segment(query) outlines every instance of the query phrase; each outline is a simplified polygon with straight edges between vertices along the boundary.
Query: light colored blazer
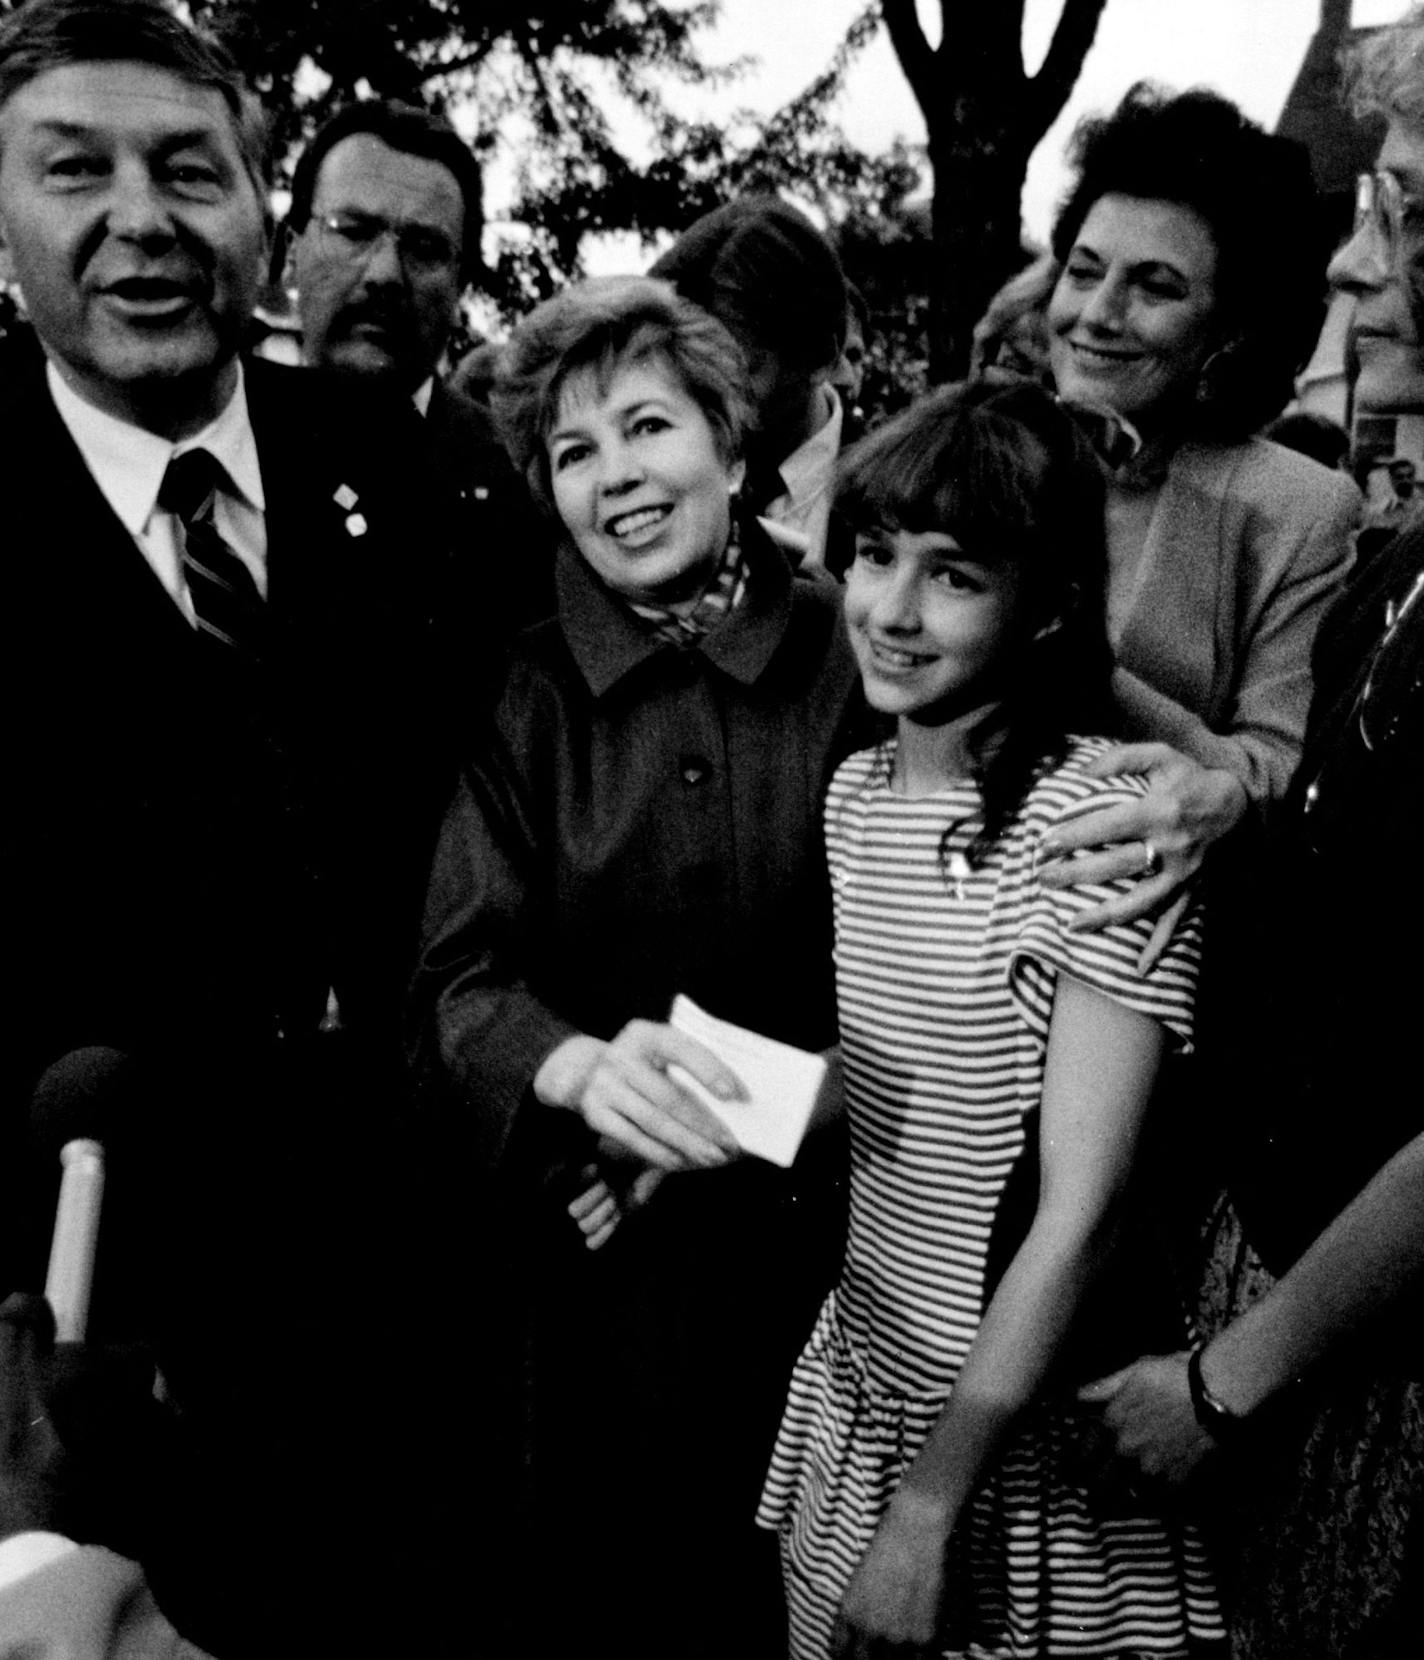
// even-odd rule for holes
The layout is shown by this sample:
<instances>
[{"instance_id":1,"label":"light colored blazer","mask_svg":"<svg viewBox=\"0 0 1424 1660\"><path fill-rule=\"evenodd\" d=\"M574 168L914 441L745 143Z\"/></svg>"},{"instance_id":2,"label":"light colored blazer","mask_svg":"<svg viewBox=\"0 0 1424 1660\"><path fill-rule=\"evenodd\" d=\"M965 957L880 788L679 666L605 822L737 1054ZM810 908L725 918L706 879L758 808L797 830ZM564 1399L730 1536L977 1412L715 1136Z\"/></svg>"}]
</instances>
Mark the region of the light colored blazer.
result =
<instances>
[{"instance_id":1,"label":"light colored blazer","mask_svg":"<svg viewBox=\"0 0 1424 1660\"><path fill-rule=\"evenodd\" d=\"M1253 439L1234 446L1186 444L1172 458L1137 565L1114 579L1131 581L1136 593L1113 644L1118 662L1113 688L1130 737L1167 742L1205 765L1232 770L1258 806L1283 794L1299 758L1311 693L1311 650L1319 620L1348 570L1363 502L1351 479L1270 441Z\"/></svg>"}]
</instances>

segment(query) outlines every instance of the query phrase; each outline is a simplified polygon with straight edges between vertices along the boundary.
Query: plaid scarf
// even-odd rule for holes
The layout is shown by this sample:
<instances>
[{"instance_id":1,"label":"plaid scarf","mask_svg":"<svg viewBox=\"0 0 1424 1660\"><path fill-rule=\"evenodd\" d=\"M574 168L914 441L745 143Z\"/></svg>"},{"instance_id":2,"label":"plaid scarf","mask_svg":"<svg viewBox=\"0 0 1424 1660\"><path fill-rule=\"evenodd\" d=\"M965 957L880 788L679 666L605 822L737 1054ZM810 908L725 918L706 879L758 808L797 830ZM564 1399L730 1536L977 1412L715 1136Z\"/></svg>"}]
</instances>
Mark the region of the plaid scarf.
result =
<instances>
[{"instance_id":1,"label":"plaid scarf","mask_svg":"<svg viewBox=\"0 0 1424 1660\"><path fill-rule=\"evenodd\" d=\"M689 647L699 642L743 601L747 585L747 567L742 554L737 524L734 516L727 545L703 592L685 612L627 600L628 606L648 627L651 632L669 643Z\"/></svg>"}]
</instances>

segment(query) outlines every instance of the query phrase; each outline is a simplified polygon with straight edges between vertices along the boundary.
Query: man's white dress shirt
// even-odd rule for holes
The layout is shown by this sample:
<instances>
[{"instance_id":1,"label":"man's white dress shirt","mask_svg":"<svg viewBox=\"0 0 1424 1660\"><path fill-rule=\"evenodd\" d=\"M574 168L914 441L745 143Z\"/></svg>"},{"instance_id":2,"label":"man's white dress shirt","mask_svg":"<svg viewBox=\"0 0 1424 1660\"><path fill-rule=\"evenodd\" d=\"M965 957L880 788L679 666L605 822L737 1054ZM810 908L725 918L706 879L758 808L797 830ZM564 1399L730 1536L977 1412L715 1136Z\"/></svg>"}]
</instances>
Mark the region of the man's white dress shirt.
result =
<instances>
[{"instance_id":1,"label":"man's white dress shirt","mask_svg":"<svg viewBox=\"0 0 1424 1660\"><path fill-rule=\"evenodd\" d=\"M199 433L176 444L100 410L79 397L50 362L47 371L49 388L59 414L104 496L167 591L193 626L197 623L181 565L182 535L178 517L158 507L158 494L171 457L195 449L206 449L221 463L235 490L218 492L214 519L220 534L252 574L260 595L267 593L265 497L240 366L235 393L213 422Z\"/></svg>"}]
</instances>

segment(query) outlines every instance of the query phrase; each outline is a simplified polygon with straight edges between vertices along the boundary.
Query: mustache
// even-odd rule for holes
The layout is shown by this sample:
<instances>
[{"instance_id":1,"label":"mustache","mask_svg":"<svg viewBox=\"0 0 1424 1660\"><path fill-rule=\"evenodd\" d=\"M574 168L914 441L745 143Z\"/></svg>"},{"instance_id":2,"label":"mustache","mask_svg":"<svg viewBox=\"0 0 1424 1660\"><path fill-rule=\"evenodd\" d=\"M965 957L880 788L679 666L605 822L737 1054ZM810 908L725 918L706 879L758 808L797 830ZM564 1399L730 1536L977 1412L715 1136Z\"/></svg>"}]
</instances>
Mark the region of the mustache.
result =
<instances>
[{"instance_id":1,"label":"mustache","mask_svg":"<svg viewBox=\"0 0 1424 1660\"><path fill-rule=\"evenodd\" d=\"M388 333L399 342L413 342L417 337L415 319L408 305L382 296L368 296L348 302L337 311L329 333L346 335L361 325L374 325Z\"/></svg>"}]
</instances>

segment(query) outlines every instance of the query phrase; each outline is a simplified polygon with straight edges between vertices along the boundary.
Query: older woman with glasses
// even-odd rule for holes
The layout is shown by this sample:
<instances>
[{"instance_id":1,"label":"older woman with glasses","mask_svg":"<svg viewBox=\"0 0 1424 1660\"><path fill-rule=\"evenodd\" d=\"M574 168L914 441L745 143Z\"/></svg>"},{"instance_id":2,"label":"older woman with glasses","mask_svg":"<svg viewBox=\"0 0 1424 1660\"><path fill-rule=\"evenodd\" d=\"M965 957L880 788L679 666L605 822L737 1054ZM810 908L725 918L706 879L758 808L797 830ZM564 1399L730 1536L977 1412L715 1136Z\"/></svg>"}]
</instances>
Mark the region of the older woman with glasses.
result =
<instances>
[{"instance_id":1,"label":"older woman with glasses","mask_svg":"<svg viewBox=\"0 0 1424 1660\"><path fill-rule=\"evenodd\" d=\"M1052 377L1064 401L1112 410L1125 426L1126 448L1109 457L1109 628L1118 664L1114 691L1131 746L1104 757L1103 766L1147 773L1152 786L1139 805L1086 818L1058 839L1062 859L1046 879L1059 885L1142 876L1130 893L1083 920L1085 928L1155 911L1162 917L1152 948L1159 951L1180 911L1181 895L1214 844L1283 794L1297 762L1309 695L1309 655L1316 625L1350 558L1360 499L1349 479L1252 435L1285 404L1320 323L1323 263L1308 162L1300 147L1262 132L1226 100L1202 91L1173 96L1139 84L1110 117L1081 126L1073 144L1078 176L1053 232L1054 282L1045 310Z\"/></svg>"},{"instance_id":2,"label":"older woman with glasses","mask_svg":"<svg viewBox=\"0 0 1424 1660\"><path fill-rule=\"evenodd\" d=\"M432 881L416 1000L426 1043L500 1179L511 1230L502 1248L527 1268L532 1365L515 1640L518 1652L767 1658L785 1653L775 1546L753 1526L756 1501L791 1365L837 1263L836 1158L809 1149L790 1172L734 1156L736 1141L679 1078L731 1099L742 1089L737 1075L667 1018L677 992L718 1016L798 1047L820 1049L834 1041L829 894L818 823L829 775L853 741L860 694L832 583L800 579L739 506L748 398L742 354L722 325L653 278L613 278L581 284L539 307L519 326L501 361L494 406L512 455L563 532L556 617L529 632L517 652L490 739L468 771L443 831ZM645 1206L591 1253L565 1205L595 1242L659 1173L667 1177Z\"/></svg>"},{"instance_id":3,"label":"older woman with glasses","mask_svg":"<svg viewBox=\"0 0 1424 1660\"><path fill-rule=\"evenodd\" d=\"M1244 1234L1261 1257L1209 1299L1204 1347L1137 1361L1096 1391L1120 1452L1150 1476L1178 1482L1209 1469L1223 1488L1234 1599L1233 1654L1244 1660L1417 1655L1424 1622L1424 1360L1418 1311L1424 1292L1424 1097L1413 1039L1424 997L1418 941L1424 930L1424 888L1416 872L1424 820L1424 528L1403 530L1348 587L1322 623L1315 653L1315 693L1299 774L1217 957L1217 1111L1201 1129L1234 1152L1231 1192ZM1363 181L1356 230L1330 267L1333 282L1356 297L1360 401L1383 408L1424 366L1424 7L1360 45L1351 71L1358 110L1389 120L1376 174Z\"/></svg>"}]
</instances>

